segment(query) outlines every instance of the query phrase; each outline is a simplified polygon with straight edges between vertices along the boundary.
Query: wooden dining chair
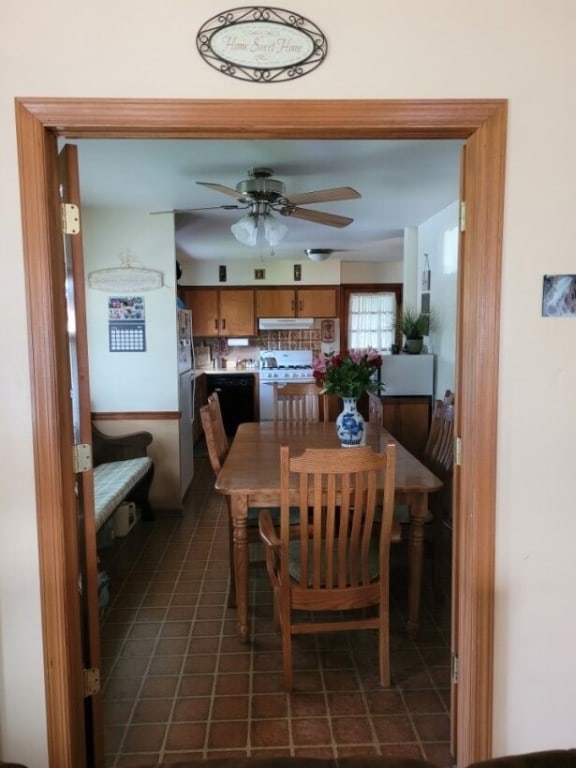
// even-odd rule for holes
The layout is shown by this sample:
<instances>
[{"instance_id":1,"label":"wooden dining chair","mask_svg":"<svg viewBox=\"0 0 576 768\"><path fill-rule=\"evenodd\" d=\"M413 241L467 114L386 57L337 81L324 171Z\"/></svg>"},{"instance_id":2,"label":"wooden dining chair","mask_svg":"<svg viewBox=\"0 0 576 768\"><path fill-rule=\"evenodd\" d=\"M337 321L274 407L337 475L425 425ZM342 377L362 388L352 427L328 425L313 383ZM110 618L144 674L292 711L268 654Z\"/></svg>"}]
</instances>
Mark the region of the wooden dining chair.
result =
<instances>
[{"instance_id":1,"label":"wooden dining chair","mask_svg":"<svg viewBox=\"0 0 576 768\"><path fill-rule=\"evenodd\" d=\"M289 382L285 384L274 382L273 387L273 415L274 421L289 421L293 422L328 421L328 409L325 395L315 382Z\"/></svg>"},{"instance_id":2,"label":"wooden dining chair","mask_svg":"<svg viewBox=\"0 0 576 768\"><path fill-rule=\"evenodd\" d=\"M442 577L444 552L443 543L446 529L451 530L452 512L452 483L454 440L454 420L455 394L450 390L446 390L443 399L438 399L435 403L428 435L421 459L422 463L442 481L442 488L429 496L429 504L425 527L425 535L431 545L432 575L432 585L437 599L442 596L441 581ZM397 505L394 512L395 520L406 526L410 519L409 508L405 505Z\"/></svg>"},{"instance_id":3,"label":"wooden dining chair","mask_svg":"<svg viewBox=\"0 0 576 768\"><path fill-rule=\"evenodd\" d=\"M260 512L260 535L265 547L266 563L274 594L274 619L282 637L284 687L287 692L293 688L292 659L292 635L367 629L377 629L380 681L383 686L390 686L389 641L389 564L395 485L395 443L389 443L382 454L374 453L371 447L324 449L307 449L299 456L291 456L289 446L280 446L280 524L276 526L267 509ZM300 525L292 528L291 505L297 505Z\"/></svg>"},{"instance_id":4,"label":"wooden dining chair","mask_svg":"<svg viewBox=\"0 0 576 768\"><path fill-rule=\"evenodd\" d=\"M229 450L229 442L225 431L217 393L215 392L209 396L207 405L200 408L200 416L211 466L216 477L218 475ZM236 607L236 587L235 583L233 530L230 509L230 496L225 496L228 507L229 551L230 575L230 583L229 606ZM248 544L261 544L258 530L258 509L249 508L248 512L247 529Z\"/></svg>"},{"instance_id":5,"label":"wooden dining chair","mask_svg":"<svg viewBox=\"0 0 576 768\"><path fill-rule=\"evenodd\" d=\"M381 426L383 425L383 406L381 398L379 395L372 393L368 393L368 412L369 422Z\"/></svg>"}]
</instances>

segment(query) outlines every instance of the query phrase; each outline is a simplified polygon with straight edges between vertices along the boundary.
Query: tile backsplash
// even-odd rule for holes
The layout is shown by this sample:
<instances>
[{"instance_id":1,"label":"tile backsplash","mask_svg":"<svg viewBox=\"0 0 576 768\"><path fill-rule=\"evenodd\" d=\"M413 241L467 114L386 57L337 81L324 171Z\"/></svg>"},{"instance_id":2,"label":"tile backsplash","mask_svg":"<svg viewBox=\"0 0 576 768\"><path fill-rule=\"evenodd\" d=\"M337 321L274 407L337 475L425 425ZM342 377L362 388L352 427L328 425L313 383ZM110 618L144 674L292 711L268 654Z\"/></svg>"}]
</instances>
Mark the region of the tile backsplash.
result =
<instances>
[{"instance_id":1,"label":"tile backsplash","mask_svg":"<svg viewBox=\"0 0 576 768\"><path fill-rule=\"evenodd\" d=\"M260 350L271 349L281 349L292 350L311 349L314 355L321 351L321 332L319 328L310 330L291 330L263 331L256 337L249 338L249 346L236 347L228 345L227 339L210 337L202 338L195 337L194 342L196 346L204 344L210 347L212 359L219 358L226 359L232 368L238 360L257 360Z\"/></svg>"}]
</instances>

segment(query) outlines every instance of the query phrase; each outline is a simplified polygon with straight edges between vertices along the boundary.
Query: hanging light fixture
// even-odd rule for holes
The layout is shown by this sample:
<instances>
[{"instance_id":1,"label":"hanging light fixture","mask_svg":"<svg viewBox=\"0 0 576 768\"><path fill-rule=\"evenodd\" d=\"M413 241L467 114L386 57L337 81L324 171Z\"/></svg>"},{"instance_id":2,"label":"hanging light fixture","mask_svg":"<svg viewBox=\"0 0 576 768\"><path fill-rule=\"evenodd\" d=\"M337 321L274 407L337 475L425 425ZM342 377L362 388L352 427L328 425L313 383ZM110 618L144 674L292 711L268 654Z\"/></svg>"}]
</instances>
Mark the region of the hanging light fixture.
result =
<instances>
[{"instance_id":1,"label":"hanging light fixture","mask_svg":"<svg viewBox=\"0 0 576 768\"><path fill-rule=\"evenodd\" d=\"M288 227L279 221L278 217L274 216L266 202L259 202L253 204L250 212L244 216L237 222L231 226L231 230L235 238L240 242L249 246L257 246L259 233L271 247L276 246L281 240L285 238L288 232Z\"/></svg>"},{"instance_id":2,"label":"hanging light fixture","mask_svg":"<svg viewBox=\"0 0 576 768\"><path fill-rule=\"evenodd\" d=\"M305 252L310 260L318 262L323 261L327 259L331 256L335 249L323 248L306 248Z\"/></svg>"}]
</instances>

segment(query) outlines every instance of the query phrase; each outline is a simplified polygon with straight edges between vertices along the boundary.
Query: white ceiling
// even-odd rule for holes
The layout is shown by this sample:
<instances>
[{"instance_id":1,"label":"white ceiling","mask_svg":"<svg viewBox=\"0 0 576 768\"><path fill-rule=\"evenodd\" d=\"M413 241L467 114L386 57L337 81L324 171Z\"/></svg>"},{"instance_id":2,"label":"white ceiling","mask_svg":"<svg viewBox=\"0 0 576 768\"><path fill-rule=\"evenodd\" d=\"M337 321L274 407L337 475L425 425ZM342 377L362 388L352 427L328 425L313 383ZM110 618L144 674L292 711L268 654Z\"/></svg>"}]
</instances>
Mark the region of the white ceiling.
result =
<instances>
[{"instance_id":1,"label":"white ceiling","mask_svg":"<svg viewBox=\"0 0 576 768\"><path fill-rule=\"evenodd\" d=\"M301 261L306 248L346 249L331 256L349 261L397 260L402 257L402 235L404 228L419 225L458 198L461 141L241 140L78 140L82 199L82 207L128 208L149 212L235 204L234 198L198 185L196 181L213 182L234 188L239 181L247 178L249 169L262 166L272 168L274 178L284 182L287 195L350 185L361 194L361 198L337 202L310 204L302 207L351 217L355 220L346 228L337 228L290 218L281 218L289 227L288 235L274 250L274 257ZM176 238L179 259L210 260L254 259L270 253L270 246L249 247L237 242L229 229L246 211L216 209L175 216Z\"/></svg>"}]
</instances>

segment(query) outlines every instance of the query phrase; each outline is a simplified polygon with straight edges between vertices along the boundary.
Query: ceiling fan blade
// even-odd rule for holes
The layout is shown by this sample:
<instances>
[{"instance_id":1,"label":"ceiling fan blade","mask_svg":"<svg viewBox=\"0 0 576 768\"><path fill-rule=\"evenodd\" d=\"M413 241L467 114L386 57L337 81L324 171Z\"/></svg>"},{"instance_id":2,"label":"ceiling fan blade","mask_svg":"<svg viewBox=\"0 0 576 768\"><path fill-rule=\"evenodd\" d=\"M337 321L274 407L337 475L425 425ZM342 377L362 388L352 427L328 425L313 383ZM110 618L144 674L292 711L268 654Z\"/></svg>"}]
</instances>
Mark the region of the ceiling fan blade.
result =
<instances>
[{"instance_id":1,"label":"ceiling fan blade","mask_svg":"<svg viewBox=\"0 0 576 768\"><path fill-rule=\"evenodd\" d=\"M192 213L197 211L212 210L243 210L251 207L247 205L240 205L230 204L228 205L214 206L186 209L175 209L163 211L154 211L150 212L150 215L165 214L175 214Z\"/></svg>"},{"instance_id":2,"label":"ceiling fan blade","mask_svg":"<svg viewBox=\"0 0 576 768\"><path fill-rule=\"evenodd\" d=\"M329 189L314 191L306 193L292 195L288 196L289 202L295 205L344 200L360 198L361 194L351 187L338 187Z\"/></svg>"},{"instance_id":3,"label":"ceiling fan blade","mask_svg":"<svg viewBox=\"0 0 576 768\"><path fill-rule=\"evenodd\" d=\"M341 228L347 226L353 222L352 218L342 216L320 211L311 210L297 207L293 208L287 208L280 211L283 215L329 226Z\"/></svg>"},{"instance_id":4,"label":"ceiling fan blade","mask_svg":"<svg viewBox=\"0 0 576 768\"><path fill-rule=\"evenodd\" d=\"M197 181L196 183L200 185L213 190L229 196L233 197L237 199L244 199L247 197L235 189L220 184L207 182L203 182Z\"/></svg>"}]
</instances>

